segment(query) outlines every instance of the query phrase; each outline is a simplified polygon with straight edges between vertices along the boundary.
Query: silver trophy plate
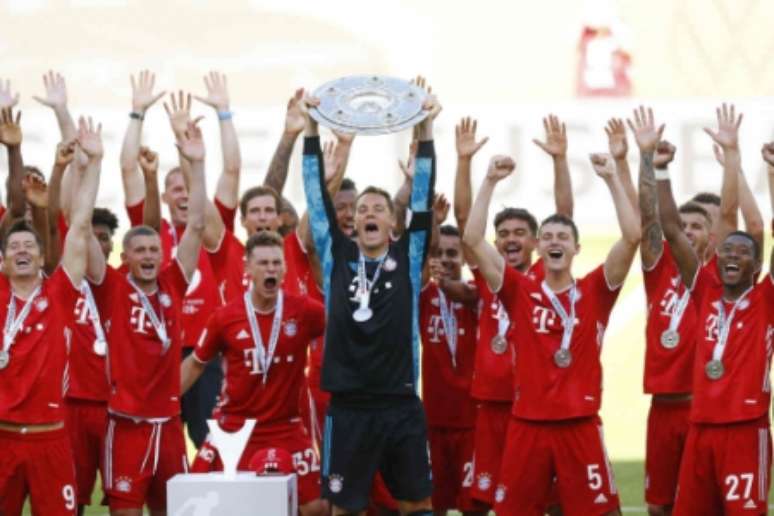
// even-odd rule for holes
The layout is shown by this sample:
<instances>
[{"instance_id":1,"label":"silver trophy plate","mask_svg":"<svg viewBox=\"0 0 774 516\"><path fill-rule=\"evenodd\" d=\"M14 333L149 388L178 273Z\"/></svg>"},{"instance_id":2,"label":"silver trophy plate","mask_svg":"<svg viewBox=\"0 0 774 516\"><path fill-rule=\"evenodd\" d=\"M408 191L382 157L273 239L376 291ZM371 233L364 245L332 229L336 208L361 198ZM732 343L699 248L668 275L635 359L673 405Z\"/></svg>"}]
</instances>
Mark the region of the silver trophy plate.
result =
<instances>
[{"instance_id":1,"label":"silver trophy plate","mask_svg":"<svg viewBox=\"0 0 774 516\"><path fill-rule=\"evenodd\" d=\"M377 135L397 132L412 127L422 121L429 113L421 108L427 95L423 89L405 80L392 77L371 75L369 76L349 76L325 83L312 94L320 100L319 106L310 110L310 116L320 124L334 130L365 135Z\"/></svg>"}]
</instances>

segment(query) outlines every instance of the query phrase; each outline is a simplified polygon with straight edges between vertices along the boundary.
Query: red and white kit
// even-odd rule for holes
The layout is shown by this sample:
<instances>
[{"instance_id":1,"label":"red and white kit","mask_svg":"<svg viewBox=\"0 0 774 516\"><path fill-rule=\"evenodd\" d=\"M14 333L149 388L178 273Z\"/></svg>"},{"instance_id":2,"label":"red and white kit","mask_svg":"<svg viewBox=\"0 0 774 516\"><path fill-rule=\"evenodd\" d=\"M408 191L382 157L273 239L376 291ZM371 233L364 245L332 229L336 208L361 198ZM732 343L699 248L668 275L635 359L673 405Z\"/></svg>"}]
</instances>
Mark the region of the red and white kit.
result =
<instances>
[{"instance_id":1,"label":"red and white kit","mask_svg":"<svg viewBox=\"0 0 774 516\"><path fill-rule=\"evenodd\" d=\"M475 506L470 497L470 491L473 481L473 455L475 412L475 403L470 393L476 349L477 312L475 308L449 300L435 282L430 282L422 290L420 296L420 329L422 341L422 369L423 373L422 396L428 423L428 431L433 479L433 506L435 510L474 510Z\"/></svg>"},{"instance_id":2,"label":"red and white kit","mask_svg":"<svg viewBox=\"0 0 774 516\"><path fill-rule=\"evenodd\" d=\"M543 514L555 477L563 512L568 515L604 514L617 508L619 503L612 470L604 448L601 422L597 415L601 403L602 375L600 356L606 325L621 286L611 288L606 280L603 266L599 266L563 292L553 293L546 284L533 281L520 272L506 267L502 286L498 294L519 336L518 341L515 381L515 396L499 483L495 495L497 515Z\"/></svg>"},{"instance_id":3,"label":"red and white kit","mask_svg":"<svg viewBox=\"0 0 774 516\"><path fill-rule=\"evenodd\" d=\"M674 514L765 514L767 510L771 456L771 442L768 411L771 401L770 367L774 336L774 280L769 274L734 302L723 299L723 288L711 271L701 268L692 293L698 308L697 346L694 367L694 396L690 419L691 425L680 471L679 488Z\"/></svg>"},{"instance_id":4,"label":"red and white kit","mask_svg":"<svg viewBox=\"0 0 774 516\"><path fill-rule=\"evenodd\" d=\"M98 469L102 476L104 485L104 461L105 439L107 424L107 403L109 392L106 357L107 347L106 333L102 325L91 288L87 282L83 282L73 311L68 318L68 325L72 331L72 344L69 357L69 379L65 394L66 426L72 448L75 465L78 503L82 505L89 505Z\"/></svg>"},{"instance_id":5,"label":"red and white kit","mask_svg":"<svg viewBox=\"0 0 774 516\"><path fill-rule=\"evenodd\" d=\"M499 481L501 463L513 400L514 387L515 341L516 334L510 330L510 321L508 315L496 295L492 293L482 275L474 267L473 276L479 295L478 337L471 393L474 399L478 401L475 426L475 452L473 485L470 496L493 506L495 489ZM542 259L532 265L527 274L533 280L542 281L544 272Z\"/></svg>"},{"instance_id":6,"label":"red and white kit","mask_svg":"<svg viewBox=\"0 0 774 516\"><path fill-rule=\"evenodd\" d=\"M187 470L184 438L179 417L180 403L181 308L188 283L177 260L173 261L159 273L157 291L148 296L133 285L128 275L108 269L101 284L91 286L107 334L110 394L109 403L109 424L106 438L105 483L112 509L139 508L146 502L151 509L163 509L166 505L166 481L173 475Z\"/></svg>"},{"instance_id":7,"label":"red and white kit","mask_svg":"<svg viewBox=\"0 0 774 516\"><path fill-rule=\"evenodd\" d=\"M0 359L0 422L16 425L34 425L63 423L65 419L63 393L68 380L67 369L67 357L73 336L65 323L71 315L80 292L60 266L50 278L43 279L40 288L24 301L12 295L10 284L4 275L0 276L0 318L5 321ZM74 468L70 443L66 432L61 429L36 433L0 431L0 514L21 514L25 498L30 494L33 513L50 515L74 515L77 509Z\"/></svg>"},{"instance_id":8,"label":"red and white kit","mask_svg":"<svg viewBox=\"0 0 774 516\"><path fill-rule=\"evenodd\" d=\"M271 313L260 313L247 303L251 293L247 293L213 313L192 356L204 364L222 352L226 372L219 404L214 414L224 429L232 431L241 427L246 418L257 419L256 425L238 465L238 469L247 470L252 454L263 448L284 448L292 455L299 478L299 500L302 504L319 498L320 492L319 456L313 446L311 436L301 420L298 403L300 390L304 387L304 373L309 342L323 333L325 318L323 305L312 299L283 292ZM217 458L213 448L207 444L200 451L194 464L195 470L208 470L217 468ZM255 328L250 319L250 312L255 316Z\"/></svg>"},{"instance_id":9,"label":"red and white kit","mask_svg":"<svg viewBox=\"0 0 774 516\"><path fill-rule=\"evenodd\" d=\"M644 392L652 395L673 394L686 394L691 393L697 317L696 309L689 290L683 283L669 244L664 241L663 252L651 269L643 270L647 304L646 343L644 381ZM690 400L670 401L654 397L649 411L647 432L645 498L647 503L654 505L671 506L674 502L681 458L689 427Z\"/></svg>"}]
</instances>

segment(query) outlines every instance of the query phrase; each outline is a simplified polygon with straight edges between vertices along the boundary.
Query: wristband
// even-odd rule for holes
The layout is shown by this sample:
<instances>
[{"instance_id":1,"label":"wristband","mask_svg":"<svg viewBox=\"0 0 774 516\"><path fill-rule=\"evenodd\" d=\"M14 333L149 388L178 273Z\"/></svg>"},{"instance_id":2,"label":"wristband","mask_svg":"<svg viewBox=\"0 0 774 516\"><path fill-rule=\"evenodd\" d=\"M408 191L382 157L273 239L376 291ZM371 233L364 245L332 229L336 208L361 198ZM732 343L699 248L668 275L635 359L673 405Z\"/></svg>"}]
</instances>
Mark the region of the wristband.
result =
<instances>
[{"instance_id":1,"label":"wristband","mask_svg":"<svg viewBox=\"0 0 774 516\"><path fill-rule=\"evenodd\" d=\"M144 120L144 116L142 113L134 111L130 112L129 116L131 119L140 120L140 121Z\"/></svg>"},{"instance_id":2,"label":"wristband","mask_svg":"<svg viewBox=\"0 0 774 516\"><path fill-rule=\"evenodd\" d=\"M670 177L668 169L664 168L665 169L655 169L654 172L655 179L658 181L666 181L670 180Z\"/></svg>"},{"instance_id":3,"label":"wristband","mask_svg":"<svg viewBox=\"0 0 774 516\"><path fill-rule=\"evenodd\" d=\"M221 112L219 111L217 115L220 121L224 121L231 120L234 114L230 111L225 111Z\"/></svg>"}]
</instances>

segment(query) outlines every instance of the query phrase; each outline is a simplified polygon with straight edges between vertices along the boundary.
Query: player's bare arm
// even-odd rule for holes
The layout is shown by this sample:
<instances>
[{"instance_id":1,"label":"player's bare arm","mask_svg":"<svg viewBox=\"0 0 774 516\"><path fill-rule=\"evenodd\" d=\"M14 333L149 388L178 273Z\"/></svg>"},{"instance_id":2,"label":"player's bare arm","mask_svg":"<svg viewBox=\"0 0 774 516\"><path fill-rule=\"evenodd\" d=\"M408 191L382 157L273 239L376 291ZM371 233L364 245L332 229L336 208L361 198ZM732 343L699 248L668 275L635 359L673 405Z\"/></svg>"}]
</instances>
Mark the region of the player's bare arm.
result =
<instances>
[{"instance_id":1,"label":"player's bare arm","mask_svg":"<svg viewBox=\"0 0 774 516\"><path fill-rule=\"evenodd\" d=\"M658 145L663 133L664 126L656 127L654 121L652 109L646 110L642 107L634 111L634 122L630 125L640 152L639 187L639 197L638 201L642 238L640 252L643 268L649 270L655 265L663 251L663 234L658 217L658 208L654 162ZM612 136L613 132L619 125L612 119L606 129L611 140L610 145L611 149L621 148L620 144L614 145ZM623 135L624 142L623 147L625 147L625 131ZM616 165L617 170L621 171L620 167ZM617 164L619 160L613 156ZM623 159L625 163L625 151Z\"/></svg>"},{"instance_id":2,"label":"player's bare arm","mask_svg":"<svg viewBox=\"0 0 774 516\"><path fill-rule=\"evenodd\" d=\"M471 166L474 155L488 142L488 137L484 137L480 140L476 141L476 136L478 121L469 117L464 117L455 127L455 144L457 155L457 165L455 178L454 201L454 215L459 231L463 234L470 213L472 202Z\"/></svg>"},{"instance_id":3,"label":"player's bare arm","mask_svg":"<svg viewBox=\"0 0 774 516\"><path fill-rule=\"evenodd\" d=\"M623 120L619 118L612 118L606 123L605 132L608 138L608 146L609 152L615 161L616 170L621 180L629 199L638 215L640 208L638 200L638 193L634 186L630 169L627 159L628 147L628 143L626 135L626 127Z\"/></svg>"},{"instance_id":4,"label":"player's bare arm","mask_svg":"<svg viewBox=\"0 0 774 516\"><path fill-rule=\"evenodd\" d=\"M147 147L143 146L140 150L138 161L142 172L145 188L143 214L143 224L148 226L159 232L161 231L161 207L160 194L158 184L158 173L159 161L158 154Z\"/></svg>"},{"instance_id":5,"label":"player's bare arm","mask_svg":"<svg viewBox=\"0 0 774 516\"><path fill-rule=\"evenodd\" d=\"M191 121L190 115L192 96L180 90L176 93L170 93L169 102L163 104L169 120L171 129L176 141L183 139ZM205 226L203 236L203 244L206 250L216 249L220 244L226 229L225 225L215 205L210 201L206 199L205 214ZM183 156L178 148L179 167L187 184L191 183L191 163Z\"/></svg>"},{"instance_id":6,"label":"player's bare arm","mask_svg":"<svg viewBox=\"0 0 774 516\"><path fill-rule=\"evenodd\" d=\"M718 126L716 132L708 128L703 129L723 151L723 178L721 192L720 214L716 234L717 242L722 242L730 232L734 231L738 227L737 214L739 207L739 177L742 173L741 166L741 157L738 142L738 133L743 117L741 113L737 116L735 110L735 106L723 103L716 111Z\"/></svg>"},{"instance_id":7,"label":"player's bare arm","mask_svg":"<svg viewBox=\"0 0 774 516\"><path fill-rule=\"evenodd\" d=\"M58 220L61 212L61 201L64 197L63 184L63 176L75 157L77 142L74 137L71 141L61 142L57 145L55 159L48 186L48 207L47 212L48 220L49 242L46 260L47 262L46 269L49 270L49 262L57 265L61 257L61 246ZM67 188L72 188L73 179L69 179ZM69 196L73 195L72 191L68 190Z\"/></svg>"},{"instance_id":8,"label":"player's bare arm","mask_svg":"<svg viewBox=\"0 0 774 516\"><path fill-rule=\"evenodd\" d=\"M640 224L638 218L616 171L611 155L591 154L591 162L594 170L605 182L612 196L621 233L621 237L613 246L607 256L604 266L605 276L610 287L615 289L622 284L630 268L641 238Z\"/></svg>"},{"instance_id":9,"label":"player's bare arm","mask_svg":"<svg viewBox=\"0 0 774 516\"><path fill-rule=\"evenodd\" d=\"M188 218L185 230L179 244L176 257L186 278L189 282L196 270L205 227L205 211L207 202L204 171L205 148L201 131L197 124L199 120L189 122L186 130L177 141L176 145L181 156L190 163Z\"/></svg>"},{"instance_id":10,"label":"player's bare arm","mask_svg":"<svg viewBox=\"0 0 774 516\"><path fill-rule=\"evenodd\" d=\"M73 141L76 137L76 127L68 106L68 97L65 79L60 73L49 70L43 77L45 96L33 96L34 100L49 108L54 112L59 127L61 142ZM72 186L69 175L65 175L62 180L62 185L59 190L60 198L59 202L66 219L69 219L70 205L70 200L72 196ZM53 195L53 191L49 189L50 194Z\"/></svg>"},{"instance_id":11,"label":"player's bare arm","mask_svg":"<svg viewBox=\"0 0 774 516\"><path fill-rule=\"evenodd\" d=\"M763 217L741 167L738 179L739 183L739 190L738 190L740 210L745 224L745 229L754 239L757 243L759 252L758 260L762 261L763 246L764 242L764 226ZM716 159L722 168L724 167L724 154L722 149L717 144L713 144L713 149Z\"/></svg>"},{"instance_id":12,"label":"player's bare arm","mask_svg":"<svg viewBox=\"0 0 774 516\"><path fill-rule=\"evenodd\" d=\"M44 180L36 174L28 173L23 180L23 187L25 194L26 203L30 210L32 219L32 226L43 241L43 251L45 259L44 267L44 271L48 274L52 273L58 264L58 260L52 256L52 244L47 213L48 209L48 186Z\"/></svg>"},{"instance_id":13,"label":"player's bare arm","mask_svg":"<svg viewBox=\"0 0 774 516\"><path fill-rule=\"evenodd\" d=\"M545 132L545 142L533 138L533 142L552 158L554 174L554 193L556 212L572 218L574 209L574 203L571 180L567 156L568 141L566 131L566 124L555 115L550 114L542 120Z\"/></svg>"},{"instance_id":14,"label":"player's bare arm","mask_svg":"<svg viewBox=\"0 0 774 516\"><path fill-rule=\"evenodd\" d=\"M475 199L463 237L463 241L472 255L474 262L485 279L490 289L494 292L499 292L503 280L505 263L504 259L491 244L487 242L484 238L489 207L496 184L513 173L516 167L516 163L512 158L502 155L497 155L491 158L487 173Z\"/></svg>"},{"instance_id":15,"label":"player's bare arm","mask_svg":"<svg viewBox=\"0 0 774 516\"><path fill-rule=\"evenodd\" d=\"M8 212L3 221L3 231L14 221L24 216L26 207L26 201L23 188L24 166L21 152L22 132L20 123L21 117L21 111L14 113L11 107L0 110L0 142L7 148L9 173L7 184L7 200Z\"/></svg>"},{"instance_id":16,"label":"player's bare arm","mask_svg":"<svg viewBox=\"0 0 774 516\"><path fill-rule=\"evenodd\" d=\"M87 250L93 237L91 225L91 219L98 189L103 153L101 134L101 124L95 126L91 118L87 120L81 117L78 123L77 141L80 152L80 166L76 167L76 172L81 176L77 179L78 202L73 203L69 228L65 241L62 259L62 265L75 286L79 285L86 276L87 272L87 252L90 260L92 254Z\"/></svg>"},{"instance_id":17,"label":"player's bare arm","mask_svg":"<svg viewBox=\"0 0 774 516\"><path fill-rule=\"evenodd\" d=\"M147 110L163 96L165 92L154 92L155 75L147 70L142 70L137 77L131 75L132 97L132 109L128 126L125 133L120 156L120 164L126 206L135 205L143 200L144 188L144 183L142 175L138 168L138 158L141 144L143 120Z\"/></svg>"},{"instance_id":18,"label":"player's bare arm","mask_svg":"<svg viewBox=\"0 0 774 516\"><path fill-rule=\"evenodd\" d=\"M306 120L303 103L305 94L303 89L298 89L288 101L287 106L284 129L277 147L270 163L268 172L263 182L263 186L271 186L280 196L286 183L289 167L290 159L295 142L298 137L305 128Z\"/></svg>"}]
</instances>

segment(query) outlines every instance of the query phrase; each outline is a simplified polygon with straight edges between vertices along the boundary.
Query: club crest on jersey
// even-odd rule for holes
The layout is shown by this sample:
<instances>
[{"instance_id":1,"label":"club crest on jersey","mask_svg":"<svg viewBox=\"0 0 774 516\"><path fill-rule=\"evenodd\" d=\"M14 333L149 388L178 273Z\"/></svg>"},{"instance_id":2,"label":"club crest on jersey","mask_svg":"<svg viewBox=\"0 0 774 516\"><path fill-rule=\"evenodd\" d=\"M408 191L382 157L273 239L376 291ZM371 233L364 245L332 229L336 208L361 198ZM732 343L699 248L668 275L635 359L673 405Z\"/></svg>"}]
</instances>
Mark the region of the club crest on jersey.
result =
<instances>
[{"instance_id":1,"label":"club crest on jersey","mask_svg":"<svg viewBox=\"0 0 774 516\"><path fill-rule=\"evenodd\" d=\"M128 477L122 476L117 479L115 483L115 490L119 492L123 492L127 493L132 490L132 480Z\"/></svg>"},{"instance_id":2,"label":"club crest on jersey","mask_svg":"<svg viewBox=\"0 0 774 516\"><path fill-rule=\"evenodd\" d=\"M384 262L383 265L383 269L388 272L394 271L395 270L397 266L397 262L392 258L391 257L387 257Z\"/></svg>"},{"instance_id":3,"label":"club crest on jersey","mask_svg":"<svg viewBox=\"0 0 774 516\"><path fill-rule=\"evenodd\" d=\"M506 488L504 485L500 484L497 488L495 492L495 499L496 503L501 503L505 500L506 492Z\"/></svg>"},{"instance_id":4,"label":"club crest on jersey","mask_svg":"<svg viewBox=\"0 0 774 516\"><path fill-rule=\"evenodd\" d=\"M486 473L478 474L477 486L480 491L488 491L491 487L491 478L490 474Z\"/></svg>"},{"instance_id":5,"label":"club crest on jersey","mask_svg":"<svg viewBox=\"0 0 774 516\"><path fill-rule=\"evenodd\" d=\"M43 297L42 297L35 302L35 307L38 312L43 312L48 306L48 302L47 298Z\"/></svg>"},{"instance_id":6,"label":"club crest on jersey","mask_svg":"<svg viewBox=\"0 0 774 516\"><path fill-rule=\"evenodd\" d=\"M343 477L336 474L334 474L329 476L328 487L332 493L338 493L342 491L343 487Z\"/></svg>"},{"instance_id":7,"label":"club crest on jersey","mask_svg":"<svg viewBox=\"0 0 774 516\"><path fill-rule=\"evenodd\" d=\"M289 337L294 337L297 333L297 325L296 320L292 319L287 321L286 321L283 327L285 335Z\"/></svg>"},{"instance_id":8,"label":"club crest on jersey","mask_svg":"<svg viewBox=\"0 0 774 516\"><path fill-rule=\"evenodd\" d=\"M159 301L161 305L165 308L169 308L170 307L172 302L170 297L168 294L164 293L160 293L159 297Z\"/></svg>"}]
</instances>

